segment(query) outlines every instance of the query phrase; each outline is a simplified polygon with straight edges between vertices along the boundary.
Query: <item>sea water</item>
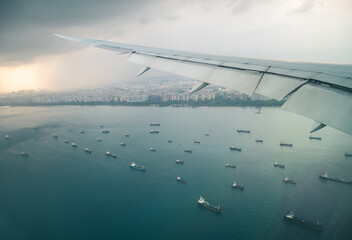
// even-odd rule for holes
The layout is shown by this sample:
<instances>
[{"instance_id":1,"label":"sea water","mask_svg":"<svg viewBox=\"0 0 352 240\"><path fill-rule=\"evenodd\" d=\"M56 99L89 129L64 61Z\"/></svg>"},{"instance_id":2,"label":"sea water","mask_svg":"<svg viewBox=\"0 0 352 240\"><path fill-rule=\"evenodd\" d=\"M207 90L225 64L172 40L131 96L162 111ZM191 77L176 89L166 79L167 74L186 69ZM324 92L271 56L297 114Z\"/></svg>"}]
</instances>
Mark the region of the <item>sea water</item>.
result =
<instances>
[{"instance_id":1,"label":"sea water","mask_svg":"<svg viewBox=\"0 0 352 240\"><path fill-rule=\"evenodd\" d=\"M352 136L327 127L312 135L322 137L321 141L309 139L312 120L275 108L262 108L262 114L255 114L258 109L233 107L204 108L79 106L60 106L56 107L0 107L0 239L210 239L350 239L352 235L352 185L318 179L320 174L326 170L329 175L352 180L352 159L344 156L344 152L352 152ZM297 216L322 223L324 229L320 233L286 221L282 217L291 209ZM201 194L212 205L220 205L223 212L219 215L196 204ZM142 172L129 167L132 161L145 166L147 171ZM244 192L230 187L234 181L245 186ZM282 182L285 175L296 181L296 185ZM274 162L285 163L285 169L273 167ZM279 146L280 141L293 144L292 148ZM251 134L237 133L236 129L249 129ZM229 150L230 145L242 148L241 152ZM116 154L116 159L105 155L106 150ZM177 175L186 180L186 185L176 181ZM236 168L225 168L226 163L236 164ZM149 134L150 129L160 130L158 134ZM184 164L175 164L176 159L184 160ZM150 126L150 122L158 122L161 126ZM263 139L263 143L254 142L256 138ZM78 144L77 149L71 146L72 141ZM86 147L92 150L91 154L84 152ZM21 156L21 152L29 153L29 157ZM185 153L185 148L192 149L192 153ZM151 152L149 147L154 147L157 152ZM110 130L110 133L102 133L103 129ZM120 146L120 142L126 143L126 147ZM9 135L12 139L6 140L5 135ZM58 134L58 139L53 138L53 134ZM71 144L63 143L66 138Z\"/></svg>"}]
</instances>

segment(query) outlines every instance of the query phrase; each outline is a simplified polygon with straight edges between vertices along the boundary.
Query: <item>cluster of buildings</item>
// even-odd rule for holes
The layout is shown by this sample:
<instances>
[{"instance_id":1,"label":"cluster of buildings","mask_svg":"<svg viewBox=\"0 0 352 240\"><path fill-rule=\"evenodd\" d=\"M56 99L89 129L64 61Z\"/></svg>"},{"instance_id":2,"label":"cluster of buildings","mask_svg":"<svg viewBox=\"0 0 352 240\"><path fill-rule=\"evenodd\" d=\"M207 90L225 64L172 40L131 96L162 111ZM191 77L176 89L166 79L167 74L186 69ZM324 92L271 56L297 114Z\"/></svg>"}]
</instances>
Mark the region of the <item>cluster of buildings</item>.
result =
<instances>
[{"instance_id":1,"label":"cluster of buildings","mask_svg":"<svg viewBox=\"0 0 352 240\"><path fill-rule=\"evenodd\" d=\"M137 80L127 83L123 83L103 88L58 92L39 91L29 90L25 90L3 94L0 94L0 105L45 104L63 104L78 103L82 104L97 103L144 103L148 103L177 102L191 102L225 100L235 101L270 100L270 99L257 94L250 97L244 94L228 89L210 85L200 91L190 95L189 92L193 87L194 81L175 77L158 79L158 78Z\"/></svg>"}]
</instances>

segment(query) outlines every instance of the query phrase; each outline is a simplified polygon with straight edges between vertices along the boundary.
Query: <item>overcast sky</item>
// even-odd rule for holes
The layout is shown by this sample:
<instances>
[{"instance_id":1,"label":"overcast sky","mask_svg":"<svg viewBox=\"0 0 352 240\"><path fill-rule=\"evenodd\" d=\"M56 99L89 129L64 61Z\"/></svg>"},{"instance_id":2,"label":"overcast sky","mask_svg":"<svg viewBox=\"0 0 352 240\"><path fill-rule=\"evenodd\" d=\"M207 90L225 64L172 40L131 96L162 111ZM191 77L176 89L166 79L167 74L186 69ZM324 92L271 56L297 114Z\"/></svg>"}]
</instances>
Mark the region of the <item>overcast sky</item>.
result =
<instances>
[{"instance_id":1,"label":"overcast sky","mask_svg":"<svg viewBox=\"0 0 352 240\"><path fill-rule=\"evenodd\" d=\"M56 91L80 88L91 88L133 79L139 71L140 67L124 61L124 57L116 55L112 52L87 47L55 37L52 33L59 33L67 35L172 49L226 55L291 60L340 63L352 63L352 1L348 0L216 0L125 0L121 1L105 0L63 0L59 1L41 0L1 0L0 5L0 92L16 91L22 89L47 89ZM161 74L150 70L149 75Z\"/></svg>"}]
</instances>

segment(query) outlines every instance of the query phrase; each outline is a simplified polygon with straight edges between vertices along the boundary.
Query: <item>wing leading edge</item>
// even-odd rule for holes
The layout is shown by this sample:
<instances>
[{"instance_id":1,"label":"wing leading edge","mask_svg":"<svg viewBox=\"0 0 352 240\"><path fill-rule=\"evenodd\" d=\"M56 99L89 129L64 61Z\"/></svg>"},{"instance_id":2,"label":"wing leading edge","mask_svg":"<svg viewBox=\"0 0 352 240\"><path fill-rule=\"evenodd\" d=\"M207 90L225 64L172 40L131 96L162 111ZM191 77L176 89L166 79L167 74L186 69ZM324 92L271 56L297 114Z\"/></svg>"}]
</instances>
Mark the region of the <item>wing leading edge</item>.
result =
<instances>
[{"instance_id":1,"label":"wing leading edge","mask_svg":"<svg viewBox=\"0 0 352 240\"><path fill-rule=\"evenodd\" d=\"M194 79L201 82L192 89L192 93L210 84L226 87L250 95L257 93L278 100L288 99L281 108L315 120L318 125L322 126L327 125L352 135L352 65L319 64L278 61L233 57L218 56L171 50L155 48L96 40L72 37L56 34L58 37L126 55L128 61L144 66L139 76L150 69L155 69Z\"/></svg>"}]
</instances>

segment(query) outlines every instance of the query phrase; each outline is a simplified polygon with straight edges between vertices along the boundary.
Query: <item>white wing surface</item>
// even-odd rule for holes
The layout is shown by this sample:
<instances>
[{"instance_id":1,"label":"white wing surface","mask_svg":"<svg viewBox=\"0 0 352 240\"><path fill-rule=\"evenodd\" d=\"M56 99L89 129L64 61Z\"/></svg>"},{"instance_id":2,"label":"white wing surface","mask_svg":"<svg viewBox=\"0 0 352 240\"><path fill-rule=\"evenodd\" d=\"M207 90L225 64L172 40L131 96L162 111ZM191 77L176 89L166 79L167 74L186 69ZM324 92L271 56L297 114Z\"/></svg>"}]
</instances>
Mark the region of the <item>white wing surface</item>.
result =
<instances>
[{"instance_id":1,"label":"white wing surface","mask_svg":"<svg viewBox=\"0 0 352 240\"><path fill-rule=\"evenodd\" d=\"M242 92L248 95L256 93L278 100L288 99L281 108L315 120L317 124L312 131L317 130L327 125L352 135L352 65L307 63L266 60L236 57L219 56L163 49L133 45L81 38L77 38L56 34L58 37L115 52L122 54L126 54L128 61L141 65L145 67L139 75L150 69L155 69L194 79L200 82L193 88L192 92L198 91L209 84L213 84Z\"/></svg>"}]
</instances>

